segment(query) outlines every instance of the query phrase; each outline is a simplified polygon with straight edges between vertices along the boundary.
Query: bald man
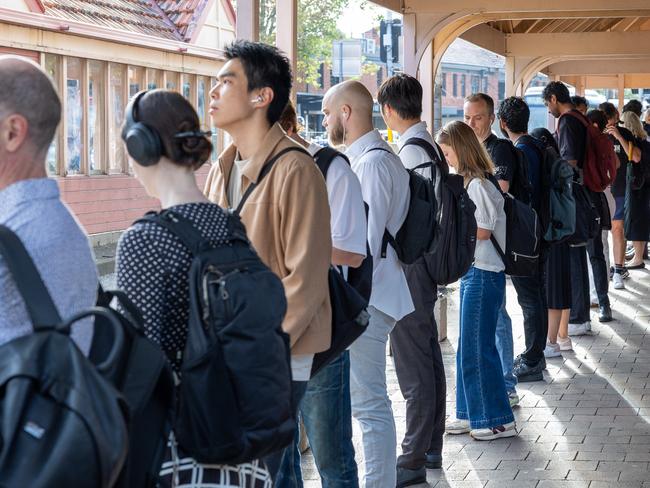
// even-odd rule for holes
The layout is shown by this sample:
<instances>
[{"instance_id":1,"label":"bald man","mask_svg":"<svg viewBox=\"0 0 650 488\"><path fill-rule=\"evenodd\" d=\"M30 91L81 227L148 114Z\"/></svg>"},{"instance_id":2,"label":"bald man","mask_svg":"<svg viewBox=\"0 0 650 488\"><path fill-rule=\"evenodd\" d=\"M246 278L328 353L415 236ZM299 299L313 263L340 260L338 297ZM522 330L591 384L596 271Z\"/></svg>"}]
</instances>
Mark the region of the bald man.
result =
<instances>
[{"instance_id":1,"label":"bald man","mask_svg":"<svg viewBox=\"0 0 650 488\"><path fill-rule=\"evenodd\" d=\"M328 90L323 100L322 109L325 116L323 124L333 145L345 146L345 154L350 160L352 169L360 180L363 198L369 207L368 220L368 241L373 260L372 292L369 305L370 323L367 330L350 348L350 367L352 415L359 421L362 430L365 465L364 488L384 488L396 486L396 434L391 404L386 390L386 345L388 337L396 322L414 310L404 272L395 252L390 246L382 249L384 233L396 234L407 216L409 197L408 174L398 158L372 126L373 98L364 85L356 81L347 81Z\"/></svg>"},{"instance_id":2,"label":"bald man","mask_svg":"<svg viewBox=\"0 0 650 488\"><path fill-rule=\"evenodd\" d=\"M61 316L65 318L94 305L98 283L97 271L86 235L69 211L61 201L57 182L46 175L46 156L61 116L61 104L52 82L39 66L28 60L11 56L0 56L0 224L9 228L20 238L33 260ZM30 333L33 329L22 299L3 259L0 256L0 344ZM86 354L89 350L92 334L92 324L81 323L73 328L72 337Z\"/></svg>"}]
</instances>

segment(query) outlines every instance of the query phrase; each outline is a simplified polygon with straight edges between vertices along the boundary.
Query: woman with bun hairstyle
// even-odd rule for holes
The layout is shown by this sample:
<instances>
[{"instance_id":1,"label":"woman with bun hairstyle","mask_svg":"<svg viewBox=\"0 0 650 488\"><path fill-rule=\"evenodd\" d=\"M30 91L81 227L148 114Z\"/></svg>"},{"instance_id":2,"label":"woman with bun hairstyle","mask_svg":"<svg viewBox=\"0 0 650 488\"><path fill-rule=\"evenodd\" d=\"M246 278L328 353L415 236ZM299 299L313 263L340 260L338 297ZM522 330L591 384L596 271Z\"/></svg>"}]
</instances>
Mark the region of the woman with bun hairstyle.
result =
<instances>
[{"instance_id":1,"label":"woman with bun hairstyle","mask_svg":"<svg viewBox=\"0 0 650 488\"><path fill-rule=\"evenodd\" d=\"M475 215L478 227L474 263L465 276L461 279L460 298L460 332L457 352L456 399L456 420L446 425L447 434L461 434L468 433L476 440L490 440L517 435L513 414L510 406L495 340L499 309L498 304L503 303L505 291L505 266L490 238L493 234L502 250L506 247L506 221L503 196L494 177L494 166L488 154L470 127L459 120L448 124L438 132L436 139L449 163L464 180L469 197L476 206Z\"/></svg>"},{"instance_id":2,"label":"woman with bun hairstyle","mask_svg":"<svg viewBox=\"0 0 650 488\"><path fill-rule=\"evenodd\" d=\"M191 105L181 94L164 89L137 93L127 110L126 123L122 131L134 174L149 195L158 200L163 211L168 209L190 221L203 237L216 246L228 240L227 214L220 206L209 202L197 185L195 173L210 157L213 145L200 129L199 118ZM177 237L168 230L154 223L140 221L131 226L121 237L117 249L117 284L142 312L146 336L161 346L175 373L179 375L188 329L189 307L189 273L192 257L190 253ZM158 487L203 488L226 488L235 487L272 488L271 479L265 467L257 461L240 465L204 465L184 454L176 442L172 431L162 465Z\"/></svg>"}]
</instances>

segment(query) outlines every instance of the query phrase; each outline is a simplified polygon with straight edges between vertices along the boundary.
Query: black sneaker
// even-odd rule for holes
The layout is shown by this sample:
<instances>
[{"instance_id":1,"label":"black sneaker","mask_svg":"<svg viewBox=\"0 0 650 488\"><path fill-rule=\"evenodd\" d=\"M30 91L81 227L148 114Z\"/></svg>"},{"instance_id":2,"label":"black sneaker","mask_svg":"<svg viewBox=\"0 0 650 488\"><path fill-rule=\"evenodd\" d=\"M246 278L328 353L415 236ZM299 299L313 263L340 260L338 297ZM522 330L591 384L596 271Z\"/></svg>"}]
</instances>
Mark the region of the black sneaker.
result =
<instances>
[{"instance_id":1,"label":"black sneaker","mask_svg":"<svg viewBox=\"0 0 650 488\"><path fill-rule=\"evenodd\" d=\"M401 488L417 484L426 483L426 471L425 467L417 469L410 469L402 467L397 467L397 479L396 488Z\"/></svg>"},{"instance_id":2,"label":"black sneaker","mask_svg":"<svg viewBox=\"0 0 650 488\"><path fill-rule=\"evenodd\" d=\"M610 322L613 320L612 313L611 309L609 305L605 305L600 307L599 314L599 321L604 323L606 322Z\"/></svg>"},{"instance_id":3,"label":"black sneaker","mask_svg":"<svg viewBox=\"0 0 650 488\"><path fill-rule=\"evenodd\" d=\"M524 358L521 354L514 359L514 361L513 366L517 366L519 364L523 361L525 362ZM539 360L542 364L542 369L545 370L547 366L545 357L543 357Z\"/></svg>"},{"instance_id":4,"label":"black sneaker","mask_svg":"<svg viewBox=\"0 0 650 488\"><path fill-rule=\"evenodd\" d=\"M426 460L425 467L428 469L442 469L442 463L443 459L441 454L427 453L426 456Z\"/></svg>"},{"instance_id":5,"label":"black sneaker","mask_svg":"<svg viewBox=\"0 0 650 488\"><path fill-rule=\"evenodd\" d=\"M517 378L519 382L526 382L543 381L543 375L544 365L541 360L534 365L530 365L524 361L522 361L515 365L513 369L513 373Z\"/></svg>"}]
</instances>

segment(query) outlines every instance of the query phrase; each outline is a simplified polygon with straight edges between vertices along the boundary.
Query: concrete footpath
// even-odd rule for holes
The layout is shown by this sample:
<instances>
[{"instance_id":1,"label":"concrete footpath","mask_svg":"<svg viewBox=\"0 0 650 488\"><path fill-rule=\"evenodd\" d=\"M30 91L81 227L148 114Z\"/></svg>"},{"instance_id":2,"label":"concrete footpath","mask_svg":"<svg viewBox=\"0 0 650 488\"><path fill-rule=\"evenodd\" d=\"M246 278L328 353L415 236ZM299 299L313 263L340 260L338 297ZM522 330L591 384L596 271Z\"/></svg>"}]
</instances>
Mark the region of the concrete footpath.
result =
<instances>
[{"instance_id":1,"label":"concrete footpath","mask_svg":"<svg viewBox=\"0 0 650 488\"><path fill-rule=\"evenodd\" d=\"M514 410L520 435L516 438L484 442L473 441L469 436L445 436L443 470L428 470L428 483L416 487L448 487L549 488L553 487L584 488L650 487L650 270L631 271L624 290L609 289L615 320L608 324L599 324L596 312L592 313L592 335L573 338L574 352L563 353L563 358L549 359L544 381L517 385L521 401ZM455 354L458 330L458 290L449 295L448 322L449 339L442 344L447 376L447 415L453 415L455 399ZM395 413L399 447L404 431L405 404L398 387L392 360L388 358L388 386ZM524 342L521 312L512 286L508 280L507 307L513 322L516 355L522 351ZM306 488L321 487L311 453L307 452L302 462ZM360 432L355 424L355 447L361 473L363 468Z\"/></svg>"}]
</instances>

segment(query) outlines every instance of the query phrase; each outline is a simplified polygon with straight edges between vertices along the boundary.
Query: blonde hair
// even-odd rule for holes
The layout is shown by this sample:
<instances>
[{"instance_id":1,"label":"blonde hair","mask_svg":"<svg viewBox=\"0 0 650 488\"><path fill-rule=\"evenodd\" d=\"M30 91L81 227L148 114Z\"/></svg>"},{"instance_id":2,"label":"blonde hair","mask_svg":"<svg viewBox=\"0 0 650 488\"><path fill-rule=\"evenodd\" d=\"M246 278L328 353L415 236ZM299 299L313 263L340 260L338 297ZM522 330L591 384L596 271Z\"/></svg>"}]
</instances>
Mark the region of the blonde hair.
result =
<instances>
[{"instance_id":1,"label":"blonde hair","mask_svg":"<svg viewBox=\"0 0 650 488\"><path fill-rule=\"evenodd\" d=\"M622 119L624 127L628 129L636 137L645 140L648 136L638 115L631 111L627 111L622 114Z\"/></svg>"},{"instance_id":2,"label":"blonde hair","mask_svg":"<svg viewBox=\"0 0 650 488\"><path fill-rule=\"evenodd\" d=\"M445 125L436 135L436 143L450 146L456 154L458 160L457 173L463 176L466 184L474 178L479 178L482 180L486 178L486 173L494 174L494 165L484 146L480 143L473 130L466 124L460 121L454 121Z\"/></svg>"}]
</instances>

